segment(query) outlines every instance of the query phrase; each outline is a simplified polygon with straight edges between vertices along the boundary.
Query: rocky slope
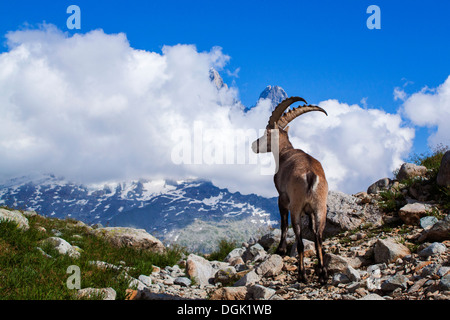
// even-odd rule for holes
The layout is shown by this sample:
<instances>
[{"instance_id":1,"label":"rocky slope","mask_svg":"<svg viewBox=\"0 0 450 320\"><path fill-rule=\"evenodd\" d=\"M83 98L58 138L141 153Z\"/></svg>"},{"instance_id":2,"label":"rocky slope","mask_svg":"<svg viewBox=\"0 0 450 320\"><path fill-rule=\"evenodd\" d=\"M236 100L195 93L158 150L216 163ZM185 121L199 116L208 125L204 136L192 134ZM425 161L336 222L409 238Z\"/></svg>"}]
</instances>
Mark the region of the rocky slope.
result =
<instances>
[{"instance_id":1,"label":"rocky slope","mask_svg":"<svg viewBox=\"0 0 450 320\"><path fill-rule=\"evenodd\" d=\"M230 252L223 261L210 261L194 253L188 254L174 265L161 268L154 266L152 272L133 278L128 275L127 267L112 264L107 261L92 261L98 268L123 270L122 274L129 282L127 299L171 299L252 300L353 300L357 299L410 300L450 300L450 220L448 196L448 189L439 189L440 194L435 194L432 187L436 181L426 176L428 172L413 166L405 166L407 180L395 181L383 179L368 188L368 192L362 192L354 196L331 192L328 205L327 236L324 242L325 264L329 272L328 283L322 286L317 282L314 267L317 262L313 242L304 239L308 283L298 283L295 238L291 229L288 235L288 242L291 246L290 255L283 257L273 253L279 241L280 231L276 228L260 237L253 237ZM163 244L145 231L128 228L93 228L91 233L107 239L116 246L129 246L148 250L165 251ZM82 248L78 248L57 237L51 237L46 245L54 245L60 254L67 254L76 257L84 254ZM26 217L36 213L12 211L1 209L0 220L12 220L25 231L29 228ZM79 295L100 294L110 299L115 296L110 288L85 288L80 290ZM385 203L392 200L400 209L392 208ZM398 194L404 197L391 199L385 194Z\"/></svg>"}]
</instances>

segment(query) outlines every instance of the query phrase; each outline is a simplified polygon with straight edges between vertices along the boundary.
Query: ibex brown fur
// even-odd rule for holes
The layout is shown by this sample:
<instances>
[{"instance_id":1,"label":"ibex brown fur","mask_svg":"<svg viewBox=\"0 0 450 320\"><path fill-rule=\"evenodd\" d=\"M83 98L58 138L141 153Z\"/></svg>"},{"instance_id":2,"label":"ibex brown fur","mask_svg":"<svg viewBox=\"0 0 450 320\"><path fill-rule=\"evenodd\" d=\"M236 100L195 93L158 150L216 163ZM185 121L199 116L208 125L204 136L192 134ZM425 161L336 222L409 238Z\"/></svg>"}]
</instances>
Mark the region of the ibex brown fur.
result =
<instances>
[{"instance_id":1,"label":"ibex brown fur","mask_svg":"<svg viewBox=\"0 0 450 320\"><path fill-rule=\"evenodd\" d=\"M322 284L327 281L327 271L324 266L324 254L322 246L322 235L326 223L328 186L324 171L319 161L301 150L294 149L288 138L288 129L287 124L301 114L311 111L327 112L318 106L307 105L305 99L298 97L291 97L281 102L274 110L270 118L264 135L252 143L252 148L255 153L266 152L272 152L277 160L277 171L274 177L274 183L279 194L278 202L281 218L281 240L276 252L284 256L287 250L286 237L288 229L288 219L290 211L293 228L297 239L298 259L298 279L303 282L307 281L303 259L304 255L304 248L302 237L301 218L303 214L309 215L312 228L315 238L315 244L318 260L317 273ZM306 104L283 113L295 101L302 101ZM272 150L273 145L278 145L277 150ZM272 140L278 138L278 143Z\"/></svg>"}]
</instances>

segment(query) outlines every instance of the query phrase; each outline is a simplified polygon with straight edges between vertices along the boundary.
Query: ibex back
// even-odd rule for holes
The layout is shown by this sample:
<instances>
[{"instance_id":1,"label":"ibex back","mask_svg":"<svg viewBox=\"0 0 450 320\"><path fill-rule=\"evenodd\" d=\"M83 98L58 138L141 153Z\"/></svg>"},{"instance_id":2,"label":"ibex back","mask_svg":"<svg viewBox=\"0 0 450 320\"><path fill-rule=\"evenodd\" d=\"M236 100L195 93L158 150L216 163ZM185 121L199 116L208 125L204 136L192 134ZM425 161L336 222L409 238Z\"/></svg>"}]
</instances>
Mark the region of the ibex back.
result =
<instances>
[{"instance_id":1,"label":"ibex back","mask_svg":"<svg viewBox=\"0 0 450 320\"><path fill-rule=\"evenodd\" d=\"M288 138L288 123L300 115L312 111L327 112L318 106L307 105L305 99L298 97L291 97L281 102L273 111L266 128L265 134L251 145L254 153L273 152L277 163L277 170L273 180L279 194L278 202L281 218L281 240L276 252L284 256L287 250L286 237L288 229L288 223L289 211L291 215L291 219L297 242L298 256L298 279L303 282L307 281L303 259L304 255L304 248L302 235L301 218L304 213L310 217L310 224L315 237L315 244L318 260L317 273L322 284L327 281L327 272L324 266L323 259L322 237L326 222L328 186L324 171L319 161L301 150L294 149ZM283 113L291 104L298 101L302 101L306 104Z\"/></svg>"}]
</instances>

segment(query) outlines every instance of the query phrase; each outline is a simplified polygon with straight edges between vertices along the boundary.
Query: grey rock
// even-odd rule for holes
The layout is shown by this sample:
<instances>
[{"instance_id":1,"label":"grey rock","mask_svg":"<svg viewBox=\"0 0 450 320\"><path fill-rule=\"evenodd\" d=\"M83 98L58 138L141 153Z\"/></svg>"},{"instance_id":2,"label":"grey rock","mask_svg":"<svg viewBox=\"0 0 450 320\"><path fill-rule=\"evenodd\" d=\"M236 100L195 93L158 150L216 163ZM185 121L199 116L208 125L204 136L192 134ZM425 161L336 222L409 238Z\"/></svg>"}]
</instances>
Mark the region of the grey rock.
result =
<instances>
[{"instance_id":1,"label":"grey rock","mask_svg":"<svg viewBox=\"0 0 450 320\"><path fill-rule=\"evenodd\" d=\"M51 237L41 241L41 245L50 245L53 249L57 250L59 254L66 255L67 255L73 258L79 258L81 254L79 248L75 246L73 246L65 240L61 238L57 237Z\"/></svg>"},{"instance_id":2,"label":"grey rock","mask_svg":"<svg viewBox=\"0 0 450 320\"><path fill-rule=\"evenodd\" d=\"M229 262L233 259L237 257L241 257L244 253L245 252L245 248L235 248L228 254L224 260L225 262Z\"/></svg>"},{"instance_id":3,"label":"grey rock","mask_svg":"<svg viewBox=\"0 0 450 320\"><path fill-rule=\"evenodd\" d=\"M381 284L381 290L386 291L393 291L399 288L403 290L407 289L407 283L408 279L406 276L402 275L395 275L391 277L390 277L383 282Z\"/></svg>"},{"instance_id":4,"label":"grey rock","mask_svg":"<svg viewBox=\"0 0 450 320\"><path fill-rule=\"evenodd\" d=\"M375 194L383 190L387 190L391 186L393 182L391 179L387 178L384 178L377 181L368 187L367 192L369 194Z\"/></svg>"},{"instance_id":5,"label":"grey rock","mask_svg":"<svg viewBox=\"0 0 450 320\"><path fill-rule=\"evenodd\" d=\"M208 285L212 281L216 271L214 269L211 265L209 261L199 256L194 254L190 254L187 259L186 266L186 272L190 279L194 279L199 285L204 286Z\"/></svg>"},{"instance_id":6,"label":"grey rock","mask_svg":"<svg viewBox=\"0 0 450 320\"><path fill-rule=\"evenodd\" d=\"M151 286L152 282L151 277L144 275L140 275L138 278L138 280L142 282L145 286Z\"/></svg>"},{"instance_id":7,"label":"grey rock","mask_svg":"<svg viewBox=\"0 0 450 320\"><path fill-rule=\"evenodd\" d=\"M259 261L263 260L267 254L263 247L259 244L257 243L247 248L247 249L242 256L242 257L245 262L250 261L256 262Z\"/></svg>"},{"instance_id":8,"label":"grey rock","mask_svg":"<svg viewBox=\"0 0 450 320\"><path fill-rule=\"evenodd\" d=\"M446 250L446 246L443 244L438 242L434 242L429 246L419 252L418 255L423 258L425 258L434 255L444 253Z\"/></svg>"},{"instance_id":9,"label":"grey rock","mask_svg":"<svg viewBox=\"0 0 450 320\"><path fill-rule=\"evenodd\" d=\"M274 289L268 288L258 284L257 285L253 285L248 288L248 293L253 299L258 300L269 300L276 292Z\"/></svg>"},{"instance_id":10,"label":"grey rock","mask_svg":"<svg viewBox=\"0 0 450 320\"><path fill-rule=\"evenodd\" d=\"M450 187L450 150L447 150L442 159L436 180L436 181L439 186L446 187Z\"/></svg>"},{"instance_id":11,"label":"grey rock","mask_svg":"<svg viewBox=\"0 0 450 320\"><path fill-rule=\"evenodd\" d=\"M161 241L156 238L143 229L139 229L123 227L107 227L96 229L91 231L94 235L105 238L107 240L113 245L119 247L132 247L142 249L147 249L152 251L161 253L164 252L165 248Z\"/></svg>"},{"instance_id":12,"label":"grey rock","mask_svg":"<svg viewBox=\"0 0 450 320\"><path fill-rule=\"evenodd\" d=\"M29 229L29 225L28 220L20 211L16 210L9 210L2 208L0 208L0 223L3 221L8 221L16 223L17 227L18 228L25 231Z\"/></svg>"},{"instance_id":13,"label":"grey rock","mask_svg":"<svg viewBox=\"0 0 450 320\"><path fill-rule=\"evenodd\" d=\"M395 261L399 258L402 258L407 255L411 254L410 250L405 246L401 244L397 243L390 239L378 239L374 247L374 257L376 263L390 263Z\"/></svg>"},{"instance_id":14,"label":"grey rock","mask_svg":"<svg viewBox=\"0 0 450 320\"><path fill-rule=\"evenodd\" d=\"M428 210L432 209L430 207L424 204L419 202L418 202L407 204L401 208L400 209L398 213L399 217L403 220L404 223L411 225L417 225L422 217L426 215L428 211Z\"/></svg>"},{"instance_id":15,"label":"grey rock","mask_svg":"<svg viewBox=\"0 0 450 320\"><path fill-rule=\"evenodd\" d=\"M428 229L432 227L432 226L438 222L438 220L436 217L432 216L425 216L420 219L420 226L424 229Z\"/></svg>"},{"instance_id":16,"label":"grey rock","mask_svg":"<svg viewBox=\"0 0 450 320\"><path fill-rule=\"evenodd\" d=\"M189 287L191 284L192 283L190 279L186 277L177 277L176 279L175 277L174 284L177 284L185 287Z\"/></svg>"},{"instance_id":17,"label":"grey rock","mask_svg":"<svg viewBox=\"0 0 450 320\"><path fill-rule=\"evenodd\" d=\"M446 275L440 279L439 285L439 289L443 291L450 291L450 275Z\"/></svg>"},{"instance_id":18,"label":"grey rock","mask_svg":"<svg viewBox=\"0 0 450 320\"><path fill-rule=\"evenodd\" d=\"M425 166L421 166L411 163L404 163L400 168L396 178L400 181L407 179L413 178L419 176L423 176L427 173L427 169Z\"/></svg>"},{"instance_id":19,"label":"grey rock","mask_svg":"<svg viewBox=\"0 0 450 320\"><path fill-rule=\"evenodd\" d=\"M241 286L246 286L257 283L262 278L253 270L252 270L247 273L232 286L238 287Z\"/></svg>"},{"instance_id":20,"label":"grey rock","mask_svg":"<svg viewBox=\"0 0 450 320\"><path fill-rule=\"evenodd\" d=\"M231 284L236 281L236 273L237 273L235 268L231 266L227 266L227 267L219 269L215 274L214 278L214 282L217 283L221 282L223 286Z\"/></svg>"},{"instance_id":21,"label":"grey rock","mask_svg":"<svg viewBox=\"0 0 450 320\"><path fill-rule=\"evenodd\" d=\"M97 298L99 297L103 300L115 300L116 298L116 292L113 288L109 287L110 288L103 288L99 289L95 288L86 288L78 290L77 295L78 299L88 299Z\"/></svg>"},{"instance_id":22,"label":"grey rock","mask_svg":"<svg viewBox=\"0 0 450 320\"><path fill-rule=\"evenodd\" d=\"M346 271L349 266L349 263L347 259L338 255L330 253L326 253L324 259L324 264L328 271L328 272L333 273L337 273L341 272L342 273Z\"/></svg>"},{"instance_id":23,"label":"grey rock","mask_svg":"<svg viewBox=\"0 0 450 320\"><path fill-rule=\"evenodd\" d=\"M429 230L425 231L422 235L418 240L419 242L430 241L441 241L450 240L450 215L447 215L444 219L439 221L432 226Z\"/></svg>"},{"instance_id":24,"label":"grey rock","mask_svg":"<svg viewBox=\"0 0 450 320\"><path fill-rule=\"evenodd\" d=\"M272 255L271 255L259 265L256 268L256 273L262 276L267 277L274 276L278 275L281 271L284 265L282 257L276 254Z\"/></svg>"},{"instance_id":25,"label":"grey rock","mask_svg":"<svg viewBox=\"0 0 450 320\"><path fill-rule=\"evenodd\" d=\"M431 263L423 268L421 272L421 276L424 277L433 276L437 275L438 272L441 267L441 265L436 263Z\"/></svg>"},{"instance_id":26,"label":"grey rock","mask_svg":"<svg viewBox=\"0 0 450 320\"><path fill-rule=\"evenodd\" d=\"M374 293L370 294L369 294L357 300L387 300L385 299L379 295Z\"/></svg>"},{"instance_id":27,"label":"grey rock","mask_svg":"<svg viewBox=\"0 0 450 320\"><path fill-rule=\"evenodd\" d=\"M340 284L346 284L351 282L351 281L347 275L339 272L340 273L335 273L332 278L331 284L334 286L336 286Z\"/></svg>"}]
</instances>

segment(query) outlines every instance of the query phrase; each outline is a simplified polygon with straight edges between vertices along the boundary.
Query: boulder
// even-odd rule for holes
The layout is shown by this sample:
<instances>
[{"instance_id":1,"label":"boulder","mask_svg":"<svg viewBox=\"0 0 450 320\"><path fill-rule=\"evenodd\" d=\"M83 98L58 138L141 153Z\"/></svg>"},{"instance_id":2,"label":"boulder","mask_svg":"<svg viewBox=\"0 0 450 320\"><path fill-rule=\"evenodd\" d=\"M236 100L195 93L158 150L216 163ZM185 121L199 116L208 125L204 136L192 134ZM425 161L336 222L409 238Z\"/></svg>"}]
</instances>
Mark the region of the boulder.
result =
<instances>
[{"instance_id":1,"label":"boulder","mask_svg":"<svg viewBox=\"0 0 450 320\"><path fill-rule=\"evenodd\" d=\"M450 215L449 213L444 219L439 221L433 225L430 229L425 231L418 240L419 242L430 241L434 241L441 242L446 240L450 240Z\"/></svg>"},{"instance_id":2,"label":"boulder","mask_svg":"<svg viewBox=\"0 0 450 320\"><path fill-rule=\"evenodd\" d=\"M397 289L397 288L401 288L403 290L407 289L407 285L408 279L406 276L402 275L395 275L388 278L383 282L381 284L381 290L386 291L393 291Z\"/></svg>"},{"instance_id":3,"label":"boulder","mask_svg":"<svg viewBox=\"0 0 450 320\"><path fill-rule=\"evenodd\" d=\"M400 209L398 213L399 216L405 224L412 225L418 225L420 221L420 219L426 215L429 209L426 205L422 203L416 202L417 203L413 203L407 204L401 208Z\"/></svg>"},{"instance_id":4,"label":"boulder","mask_svg":"<svg viewBox=\"0 0 450 320\"><path fill-rule=\"evenodd\" d=\"M257 300L268 300L273 296L274 296L276 292L274 289L268 288L258 284L247 287L249 288L248 289L248 294L252 299Z\"/></svg>"},{"instance_id":5,"label":"boulder","mask_svg":"<svg viewBox=\"0 0 450 320\"><path fill-rule=\"evenodd\" d=\"M432 226L438 222L438 220L436 217L432 216L426 216L420 219L420 225L423 229L427 230L431 228Z\"/></svg>"},{"instance_id":6,"label":"boulder","mask_svg":"<svg viewBox=\"0 0 450 320\"><path fill-rule=\"evenodd\" d=\"M243 253L242 258L245 262L250 261L256 262L259 261L263 260L266 256L267 254L263 247L259 244L257 243L247 248L245 252Z\"/></svg>"},{"instance_id":7,"label":"boulder","mask_svg":"<svg viewBox=\"0 0 450 320\"><path fill-rule=\"evenodd\" d=\"M412 163L404 163L400 168L396 178L400 181L417 177L425 176L427 172L427 168L424 166L417 165Z\"/></svg>"},{"instance_id":8,"label":"boulder","mask_svg":"<svg viewBox=\"0 0 450 320\"><path fill-rule=\"evenodd\" d=\"M262 276L267 277L274 276L278 275L281 271L284 265L282 257L276 254L272 255L270 255L268 259L264 260L261 264L256 267L256 273Z\"/></svg>"},{"instance_id":9,"label":"boulder","mask_svg":"<svg viewBox=\"0 0 450 320\"><path fill-rule=\"evenodd\" d=\"M440 279L439 285L439 289L442 291L450 291L450 275L446 275Z\"/></svg>"},{"instance_id":10,"label":"boulder","mask_svg":"<svg viewBox=\"0 0 450 320\"><path fill-rule=\"evenodd\" d=\"M190 254L187 259L186 264L186 273L190 278L190 279L195 281L198 285L203 286L209 285L213 278L214 278L215 272L214 268L211 265L209 261L199 256L194 254Z\"/></svg>"},{"instance_id":11,"label":"boulder","mask_svg":"<svg viewBox=\"0 0 450 320\"><path fill-rule=\"evenodd\" d=\"M444 155L441 161L440 167L438 173L436 181L439 186L446 187L450 187L450 150L448 150Z\"/></svg>"},{"instance_id":12,"label":"boulder","mask_svg":"<svg viewBox=\"0 0 450 320\"><path fill-rule=\"evenodd\" d=\"M223 287L216 290L211 294L210 299L211 300L245 300L247 295L247 287L243 286L238 286L240 287Z\"/></svg>"},{"instance_id":13,"label":"boulder","mask_svg":"<svg viewBox=\"0 0 450 320\"><path fill-rule=\"evenodd\" d=\"M124 227L107 227L105 228L99 228L92 231L93 234L97 236L102 237L109 241L113 245L119 247L131 247L141 249L147 249L156 252L164 252L165 248L161 241L156 238L147 232L143 229L139 229Z\"/></svg>"},{"instance_id":14,"label":"boulder","mask_svg":"<svg viewBox=\"0 0 450 320\"><path fill-rule=\"evenodd\" d=\"M59 254L66 255L73 258L79 258L81 254L81 249L75 246L73 246L65 240L61 238L57 237L51 237L41 241L42 246L46 245L50 245L53 249L57 250Z\"/></svg>"},{"instance_id":15,"label":"boulder","mask_svg":"<svg viewBox=\"0 0 450 320\"><path fill-rule=\"evenodd\" d=\"M324 257L324 265L325 267L331 274L336 273L345 273L349 266L349 261L343 257L335 254L330 253L326 253Z\"/></svg>"},{"instance_id":16,"label":"boulder","mask_svg":"<svg viewBox=\"0 0 450 320\"><path fill-rule=\"evenodd\" d=\"M446 251L446 247L444 244L437 242L435 242L433 243L419 252L418 253L419 256L423 258L426 258L433 255L444 253Z\"/></svg>"},{"instance_id":17,"label":"boulder","mask_svg":"<svg viewBox=\"0 0 450 320\"><path fill-rule=\"evenodd\" d=\"M333 236L347 230L353 230L365 223L370 223L374 226L381 225L383 222L382 218L383 214L376 205L367 204L361 205L359 198L337 191L329 191L327 201L327 220L324 232L324 238ZM302 237L314 242L314 236L309 225L310 221L309 216L305 215L302 218Z\"/></svg>"},{"instance_id":18,"label":"boulder","mask_svg":"<svg viewBox=\"0 0 450 320\"><path fill-rule=\"evenodd\" d=\"M95 288L86 288L78 290L77 295L78 299L85 299L100 298L103 300L115 300L116 298L116 292L113 288L109 287L110 288L103 288L99 289Z\"/></svg>"},{"instance_id":19,"label":"boulder","mask_svg":"<svg viewBox=\"0 0 450 320\"><path fill-rule=\"evenodd\" d=\"M222 268L217 271L214 276L214 283L220 283L225 286L234 283L237 279L237 273L235 268L231 266L227 266L229 267Z\"/></svg>"},{"instance_id":20,"label":"boulder","mask_svg":"<svg viewBox=\"0 0 450 320\"><path fill-rule=\"evenodd\" d=\"M381 191L389 189L393 182L391 179L387 178L382 178L384 179L381 179L369 186L367 190L367 194L376 194Z\"/></svg>"},{"instance_id":21,"label":"boulder","mask_svg":"<svg viewBox=\"0 0 450 320\"><path fill-rule=\"evenodd\" d=\"M240 279L233 285L236 287L243 286L247 286L258 282L262 278L254 271L256 270L252 270L248 272Z\"/></svg>"},{"instance_id":22,"label":"boulder","mask_svg":"<svg viewBox=\"0 0 450 320\"><path fill-rule=\"evenodd\" d=\"M245 252L245 248L236 248L229 252L228 254L224 260L226 262L230 262L236 258L241 258L244 252Z\"/></svg>"},{"instance_id":23,"label":"boulder","mask_svg":"<svg viewBox=\"0 0 450 320\"><path fill-rule=\"evenodd\" d=\"M29 229L29 225L28 220L20 211L16 210L9 210L2 208L0 208L0 223L3 221L9 221L15 223L17 227L18 228L24 231L28 230Z\"/></svg>"},{"instance_id":24,"label":"boulder","mask_svg":"<svg viewBox=\"0 0 450 320\"><path fill-rule=\"evenodd\" d=\"M399 258L402 258L406 256L411 254L410 250L405 246L396 242L391 239L378 239L374 247L374 257L376 263L390 263L395 261Z\"/></svg>"}]
</instances>

